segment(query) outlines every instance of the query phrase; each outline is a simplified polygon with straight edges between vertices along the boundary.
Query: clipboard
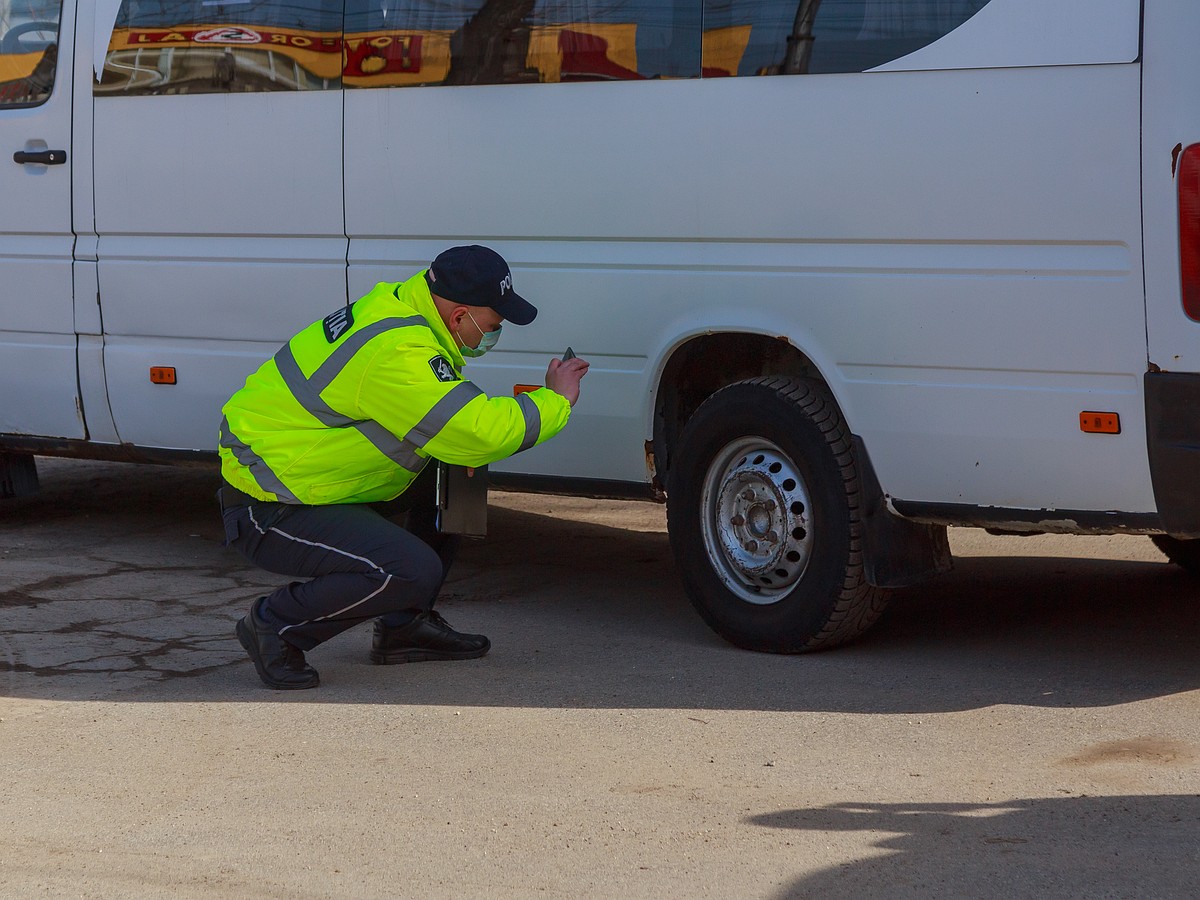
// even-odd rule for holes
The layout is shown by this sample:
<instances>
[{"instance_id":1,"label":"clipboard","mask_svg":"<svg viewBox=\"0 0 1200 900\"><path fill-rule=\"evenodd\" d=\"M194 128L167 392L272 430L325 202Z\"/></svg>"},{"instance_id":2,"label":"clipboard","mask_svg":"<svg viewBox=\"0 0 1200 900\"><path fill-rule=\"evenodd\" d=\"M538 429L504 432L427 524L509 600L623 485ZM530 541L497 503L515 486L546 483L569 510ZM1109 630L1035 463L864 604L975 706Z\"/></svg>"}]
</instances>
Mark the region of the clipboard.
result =
<instances>
[{"instance_id":1,"label":"clipboard","mask_svg":"<svg viewBox=\"0 0 1200 900\"><path fill-rule=\"evenodd\" d=\"M439 461L437 465L437 530L443 534L455 534L473 537L485 537L487 530L487 495L488 489L487 466L475 467L473 476L468 476L467 467L446 464Z\"/></svg>"}]
</instances>

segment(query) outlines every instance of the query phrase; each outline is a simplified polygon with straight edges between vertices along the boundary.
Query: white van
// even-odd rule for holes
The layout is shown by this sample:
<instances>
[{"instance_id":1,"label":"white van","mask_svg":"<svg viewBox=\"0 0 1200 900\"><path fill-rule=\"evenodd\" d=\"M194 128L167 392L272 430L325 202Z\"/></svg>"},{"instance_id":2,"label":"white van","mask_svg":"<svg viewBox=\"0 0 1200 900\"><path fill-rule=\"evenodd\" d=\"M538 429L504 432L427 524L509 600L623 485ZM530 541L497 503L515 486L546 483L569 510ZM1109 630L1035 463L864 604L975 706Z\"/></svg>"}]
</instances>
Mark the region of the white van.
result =
<instances>
[{"instance_id":1,"label":"white van","mask_svg":"<svg viewBox=\"0 0 1200 900\"><path fill-rule=\"evenodd\" d=\"M403 280L451 244L483 242L502 252L542 316L468 371L490 393L538 381L548 359L570 345L593 365L569 430L493 472L495 485L611 497L668 498L671 538L690 597L716 631L743 647L788 652L831 646L859 634L880 614L887 591L948 567L947 523L1016 531L1149 533L1178 564L1200 571L1200 60L1200 4L1168 0L397 0L0 0L0 446L8 494L34 486L33 454L155 460L212 459L221 403L292 333L384 280Z\"/></svg>"}]
</instances>

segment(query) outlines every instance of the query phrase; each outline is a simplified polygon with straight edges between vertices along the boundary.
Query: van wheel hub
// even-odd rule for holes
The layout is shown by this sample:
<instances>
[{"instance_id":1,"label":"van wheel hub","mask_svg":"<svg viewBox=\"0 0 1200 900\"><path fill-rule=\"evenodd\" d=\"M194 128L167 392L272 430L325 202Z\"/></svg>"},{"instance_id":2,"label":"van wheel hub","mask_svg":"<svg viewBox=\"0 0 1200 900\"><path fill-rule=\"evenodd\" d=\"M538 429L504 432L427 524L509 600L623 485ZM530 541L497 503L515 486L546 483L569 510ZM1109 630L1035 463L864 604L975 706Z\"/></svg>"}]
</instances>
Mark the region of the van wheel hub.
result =
<instances>
[{"instance_id":1,"label":"van wheel hub","mask_svg":"<svg viewBox=\"0 0 1200 900\"><path fill-rule=\"evenodd\" d=\"M812 537L807 489L793 460L775 444L762 437L745 437L727 444L714 458L705 479L702 502L704 539L711 559L715 561L722 581L743 600L759 605L773 603L785 597L801 578L811 555Z\"/></svg>"}]
</instances>

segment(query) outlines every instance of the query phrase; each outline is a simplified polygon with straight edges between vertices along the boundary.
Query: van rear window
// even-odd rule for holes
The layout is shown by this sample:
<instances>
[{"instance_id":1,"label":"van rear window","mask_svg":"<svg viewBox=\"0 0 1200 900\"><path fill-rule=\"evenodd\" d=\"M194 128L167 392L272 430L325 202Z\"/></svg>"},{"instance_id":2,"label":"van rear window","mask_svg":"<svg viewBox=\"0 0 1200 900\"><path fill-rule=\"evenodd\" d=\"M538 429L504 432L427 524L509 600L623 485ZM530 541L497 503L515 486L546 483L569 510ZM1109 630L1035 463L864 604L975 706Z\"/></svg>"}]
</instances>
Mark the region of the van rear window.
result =
<instances>
[{"instance_id":1,"label":"van rear window","mask_svg":"<svg viewBox=\"0 0 1200 900\"><path fill-rule=\"evenodd\" d=\"M990 0L788 0L704 0L704 76L805 74L861 72L907 55L941 38L976 14Z\"/></svg>"},{"instance_id":2,"label":"van rear window","mask_svg":"<svg viewBox=\"0 0 1200 900\"><path fill-rule=\"evenodd\" d=\"M441 0L432 3L413 0L123 0L96 91L100 95L205 93L441 85L573 82L860 72L907 55L941 38L977 13L989 0L606 0Z\"/></svg>"}]
</instances>

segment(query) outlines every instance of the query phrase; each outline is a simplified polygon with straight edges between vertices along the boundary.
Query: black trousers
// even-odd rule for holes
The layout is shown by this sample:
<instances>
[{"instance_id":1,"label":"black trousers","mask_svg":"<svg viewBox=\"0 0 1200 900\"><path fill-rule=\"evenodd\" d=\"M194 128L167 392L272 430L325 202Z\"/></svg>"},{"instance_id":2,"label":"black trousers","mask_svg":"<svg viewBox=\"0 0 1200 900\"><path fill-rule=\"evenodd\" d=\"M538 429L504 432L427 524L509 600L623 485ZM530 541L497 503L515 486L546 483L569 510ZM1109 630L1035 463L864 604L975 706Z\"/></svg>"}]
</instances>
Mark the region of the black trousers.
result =
<instances>
[{"instance_id":1,"label":"black trousers","mask_svg":"<svg viewBox=\"0 0 1200 900\"><path fill-rule=\"evenodd\" d=\"M436 466L431 463L402 497L385 504L347 504L315 506L260 502L226 485L220 495L227 543L260 568L309 581L293 581L273 591L258 608L260 617L287 641L306 651L359 623L381 616L388 625L404 625L416 614L431 609L452 564L459 542L458 536L437 534L435 490Z\"/></svg>"}]
</instances>

